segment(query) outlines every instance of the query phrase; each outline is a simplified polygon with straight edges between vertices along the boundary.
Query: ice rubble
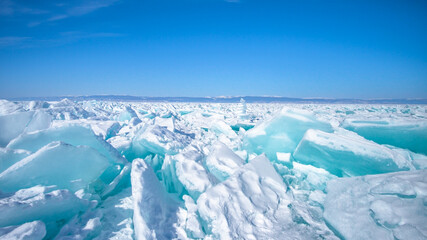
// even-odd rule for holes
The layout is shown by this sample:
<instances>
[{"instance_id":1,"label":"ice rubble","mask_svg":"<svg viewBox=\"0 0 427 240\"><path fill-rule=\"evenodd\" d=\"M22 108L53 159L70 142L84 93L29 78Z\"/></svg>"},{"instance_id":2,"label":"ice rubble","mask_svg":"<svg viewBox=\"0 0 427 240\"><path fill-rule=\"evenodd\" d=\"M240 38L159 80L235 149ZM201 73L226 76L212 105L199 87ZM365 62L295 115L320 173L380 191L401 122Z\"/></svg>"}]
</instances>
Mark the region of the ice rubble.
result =
<instances>
[{"instance_id":1,"label":"ice rubble","mask_svg":"<svg viewBox=\"0 0 427 240\"><path fill-rule=\"evenodd\" d=\"M65 222L80 211L86 210L88 202L75 196L73 193L67 190L56 190L50 191L52 187L35 186L35 187L19 190L11 196L0 199L0 209L2 213L0 217L0 227L4 227L23 224L32 221L39 220L46 224L46 229L51 236L61 224L61 222ZM39 227L38 225L33 227Z\"/></svg>"},{"instance_id":2,"label":"ice rubble","mask_svg":"<svg viewBox=\"0 0 427 240\"><path fill-rule=\"evenodd\" d=\"M107 239L133 239L134 232L133 229L133 223L132 219L133 213L131 190L130 188L125 188L117 194L106 199L100 205L92 204L85 213L76 215L71 219L61 228L59 233L56 235L55 239L100 239L98 240Z\"/></svg>"},{"instance_id":3,"label":"ice rubble","mask_svg":"<svg viewBox=\"0 0 427 240\"><path fill-rule=\"evenodd\" d=\"M66 99L58 102L11 102L0 99L0 238L11 239L297 239L361 239L365 238L425 239L427 235L425 209L427 186L427 159L424 149L426 139L427 109L424 105L395 106L385 105L248 104L242 100L239 104L114 102L92 101L71 101Z\"/></svg>"},{"instance_id":4,"label":"ice rubble","mask_svg":"<svg viewBox=\"0 0 427 240\"><path fill-rule=\"evenodd\" d=\"M84 119L91 118L96 116L95 113L86 111L82 105L82 104L74 102L68 99L64 99L62 100L54 103L49 106L49 108L45 109L46 112L53 116L54 119L59 120L70 120L84 118Z\"/></svg>"},{"instance_id":5,"label":"ice rubble","mask_svg":"<svg viewBox=\"0 0 427 240\"><path fill-rule=\"evenodd\" d=\"M167 127L156 125L152 126L148 125L150 126L145 126L139 129L132 141L132 150L135 154L139 156L144 157L152 153L159 154L174 154L178 153L178 150L184 148L190 142L190 138L188 135L182 134L178 132L174 132L170 131Z\"/></svg>"},{"instance_id":6,"label":"ice rubble","mask_svg":"<svg viewBox=\"0 0 427 240\"><path fill-rule=\"evenodd\" d=\"M236 172L227 180L211 188L201 195L197 202L198 211L208 232L215 239L310 239L322 237L333 238L332 232L323 224L306 225L307 222L314 222L310 215L304 215L293 209L294 199L286 192L286 188L281 177L275 171L270 162L266 157L261 155L252 160L247 164ZM302 219L299 221L293 221L298 218Z\"/></svg>"}]
</instances>

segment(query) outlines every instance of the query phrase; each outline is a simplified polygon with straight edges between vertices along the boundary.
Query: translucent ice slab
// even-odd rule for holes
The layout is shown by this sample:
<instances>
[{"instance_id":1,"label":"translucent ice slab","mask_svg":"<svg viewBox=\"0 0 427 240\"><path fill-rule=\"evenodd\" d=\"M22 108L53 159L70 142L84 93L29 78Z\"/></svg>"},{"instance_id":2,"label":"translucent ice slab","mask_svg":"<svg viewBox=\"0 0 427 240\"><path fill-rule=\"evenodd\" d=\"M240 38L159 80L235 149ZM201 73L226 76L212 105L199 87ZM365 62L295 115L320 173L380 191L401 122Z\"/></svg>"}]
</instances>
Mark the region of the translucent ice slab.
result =
<instances>
[{"instance_id":1,"label":"translucent ice slab","mask_svg":"<svg viewBox=\"0 0 427 240\"><path fill-rule=\"evenodd\" d=\"M244 148L250 153L254 153L258 154L265 153L269 159L276 160L277 158L276 152L293 152L296 147L308 129L319 129L328 132L332 132L332 127L326 122L319 121L312 115L308 112L300 110L284 108L272 118L263 122L251 129L247 131L244 141Z\"/></svg>"},{"instance_id":2,"label":"translucent ice slab","mask_svg":"<svg viewBox=\"0 0 427 240\"><path fill-rule=\"evenodd\" d=\"M77 147L61 142L53 142L35 153L27 157L16 163L0 174L0 190L6 192L16 191L22 188L31 187L37 185L55 185L61 188L71 189L75 191L86 187L97 179L110 164L107 158L88 146L81 146Z\"/></svg>"},{"instance_id":3,"label":"translucent ice slab","mask_svg":"<svg viewBox=\"0 0 427 240\"><path fill-rule=\"evenodd\" d=\"M427 121L422 119L418 120L413 120L409 119L403 120L384 119L378 120L354 120L350 119L343 122L342 126L347 129L353 131L366 138L381 144L389 144L397 147L409 149L414 152L426 154L427 156Z\"/></svg>"},{"instance_id":4,"label":"translucent ice slab","mask_svg":"<svg viewBox=\"0 0 427 240\"><path fill-rule=\"evenodd\" d=\"M406 170L415 169L411 162L411 160L395 151L386 147L365 139L349 131L342 131L335 133L328 133L317 130L308 130L299 144L293 155L295 161L305 164L310 164L317 167L323 168L332 173L338 176L353 176L391 172Z\"/></svg>"}]
</instances>

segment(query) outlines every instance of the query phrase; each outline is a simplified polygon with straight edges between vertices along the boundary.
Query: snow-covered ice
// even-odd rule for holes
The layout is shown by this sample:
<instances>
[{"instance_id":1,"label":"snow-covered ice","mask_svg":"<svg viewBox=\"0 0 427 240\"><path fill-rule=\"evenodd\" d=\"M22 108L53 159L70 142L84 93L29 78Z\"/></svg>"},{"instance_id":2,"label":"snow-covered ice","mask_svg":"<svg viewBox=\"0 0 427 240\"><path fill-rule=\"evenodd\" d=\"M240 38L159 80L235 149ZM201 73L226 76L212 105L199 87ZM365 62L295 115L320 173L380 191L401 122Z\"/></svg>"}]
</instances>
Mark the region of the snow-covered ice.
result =
<instances>
[{"instance_id":1,"label":"snow-covered ice","mask_svg":"<svg viewBox=\"0 0 427 240\"><path fill-rule=\"evenodd\" d=\"M34 101L15 102L0 100L0 239L427 239L427 207L427 105L303 104L248 103L243 99L238 103L195 103L84 101L63 100L54 102Z\"/></svg>"},{"instance_id":2,"label":"snow-covered ice","mask_svg":"<svg viewBox=\"0 0 427 240\"><path fill-rule=\"evenodd\" d=\"M427 236L427 216L426 211L427 183L427 170L417 170L419 171L402 172L374 175L369 175L361 177L336 179L329 182L327 188L324 217L338 233L346 239L425 239Z\"/></svg>"},{"instance_id":3,"label":"snow-covered ice","mask_svg":"<svg viewBox=\"0 0 427 240\"><path fill-rule=\"evenodd\" d=\"M17 226L12 226L1 228L0 229L0 238L2 239L15 240L41 240L45 237L46 233L46 229L44 223L40 221L32 221L34 222L25 223L21 225Z\"/></svg>"}]
</instances>

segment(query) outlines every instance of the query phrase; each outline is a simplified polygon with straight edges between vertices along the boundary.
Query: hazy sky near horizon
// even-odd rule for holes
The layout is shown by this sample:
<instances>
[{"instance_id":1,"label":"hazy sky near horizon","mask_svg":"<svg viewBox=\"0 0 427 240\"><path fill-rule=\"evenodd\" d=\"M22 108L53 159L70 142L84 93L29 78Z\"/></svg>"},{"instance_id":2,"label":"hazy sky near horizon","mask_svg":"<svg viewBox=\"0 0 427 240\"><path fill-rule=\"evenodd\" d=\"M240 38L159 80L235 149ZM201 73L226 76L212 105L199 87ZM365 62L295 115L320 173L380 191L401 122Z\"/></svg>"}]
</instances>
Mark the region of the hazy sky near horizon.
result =
<instances>
[{"instance_id":1,"label":"hazy sky near horizon","mask_svg":"<svg viewBox=\"0 0 427 240\"><path fill-rule=\"evenodd\" d=\"M0 98L42 96L111 94L122 94L144 96L221 96L268 95L294 97L361 98L427 98L427 1L422 0L400 1L314 1L196 0L124 0L36 1L0 0Z\"/></svg>"}]
</instances>

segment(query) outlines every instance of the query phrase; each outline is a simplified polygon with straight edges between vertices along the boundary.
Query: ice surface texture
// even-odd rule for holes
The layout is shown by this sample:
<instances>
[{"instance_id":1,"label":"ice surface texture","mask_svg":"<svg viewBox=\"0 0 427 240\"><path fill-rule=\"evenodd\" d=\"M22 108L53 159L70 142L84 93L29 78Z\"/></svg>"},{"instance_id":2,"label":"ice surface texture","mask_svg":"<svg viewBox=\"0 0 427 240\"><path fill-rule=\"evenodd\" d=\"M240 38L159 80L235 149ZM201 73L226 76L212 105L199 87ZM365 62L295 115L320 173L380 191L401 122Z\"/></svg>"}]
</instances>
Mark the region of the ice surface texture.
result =
<instances>
[{"instance_id":1,"label":"ice surface texture","mask_svg":"<svg viewBox=\"0 0 427 240\"><path fill-rule=\"evenodd\" d=\"M333 180L328 183L326 196L324 217L339 234L347 239L423 239L427 238L427 217L426 213L427 179L427 170L418 170L420 171L403 172L366 176L354 178L346 178Z\"/></svg>"},{"instance_id":2,"label":"ice surface texture","mask_svg":"<svg viewBox=\"0 0 427 240\"><path fill-rule=\"evenodd\" d=\"M65 99L58 102L11 102L0 99L0 239L284 239L427 239L426 219L427 169L427 107L422 105L349 105L303 104L247 104L243 99L237 104L76 101Z\"/></svg>"}]
</instances>

